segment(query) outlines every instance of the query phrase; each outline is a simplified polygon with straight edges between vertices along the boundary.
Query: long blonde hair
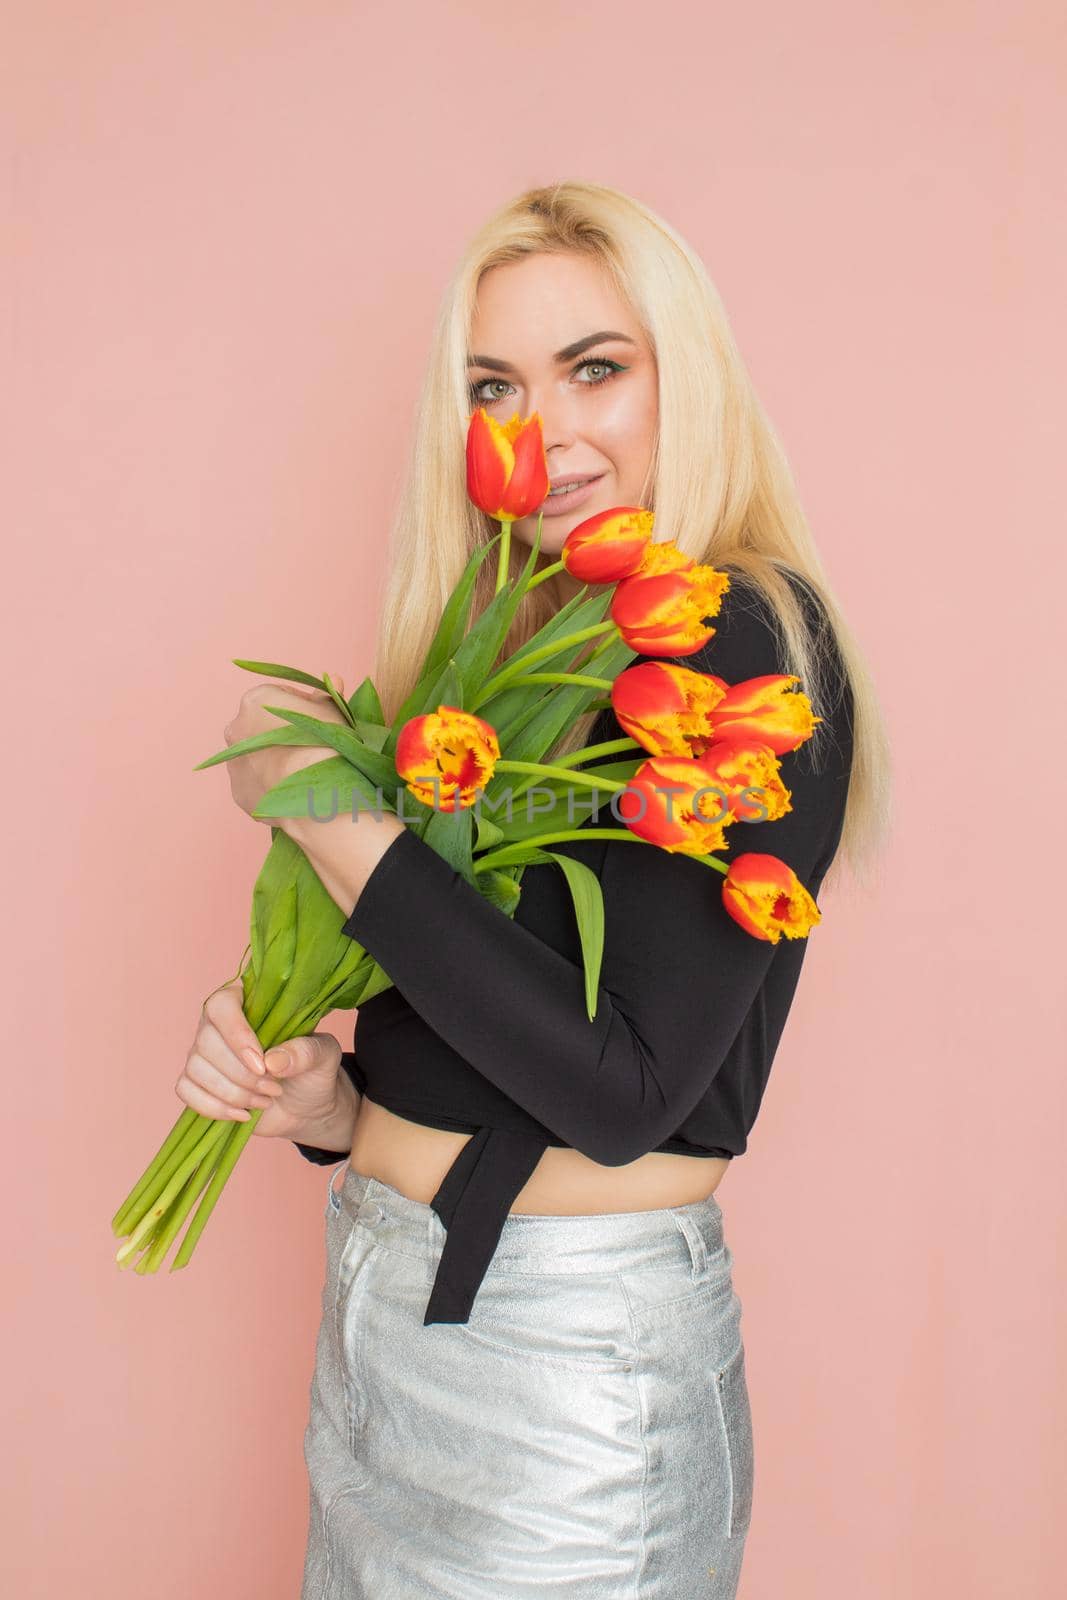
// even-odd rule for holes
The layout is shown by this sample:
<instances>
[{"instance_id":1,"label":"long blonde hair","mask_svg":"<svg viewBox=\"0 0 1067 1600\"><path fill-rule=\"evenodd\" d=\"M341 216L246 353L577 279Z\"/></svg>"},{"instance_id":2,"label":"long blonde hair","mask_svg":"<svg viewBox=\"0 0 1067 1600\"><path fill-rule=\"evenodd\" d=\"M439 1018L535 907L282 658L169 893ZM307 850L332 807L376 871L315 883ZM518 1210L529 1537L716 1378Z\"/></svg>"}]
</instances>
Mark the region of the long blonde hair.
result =
<instances>
[{"instance_id":1,"label":"long blonde hair","mask_svg":"<svg viewBox=\"0 0 1067 1600\"><path fill-rule=\"evenodd\" d=\"M824 709L830 643L811 634L787 572L797 573L821 599L849 681L853 703L853 765L840 851L857 879L866 883L890 827L889 743L872 679L827 581L784 451L753 390L719 296L700 259L670 226L644 205L620 191L578 180L522 192L492 215L467 245L442 299L415 419L408 467L389 541L373 676L389 721L411 690L444 604L474 549L499 532L499 525L474 507L466 492L464 447L471 410L466 359L479 282L488 269L535 253L575 251L600 261L644 328L658 365L657 440L640 504L655 511L655 539L669 538L693 560L729 570L732 584L749 584L765 598L780 624L785 670L797 673L818 714ZM564 602L555 576L538 585L520 607L502 655L530 637ZM471 614L477 617L492 598L497 563L491 556L481 567ZM596 712L586 712L552 750L561 755L586 743ZM529 557L529 548L513 538L510 556L513 577ZM557 558L539 554L537 570Z\"/></svg>"}]
</instances>

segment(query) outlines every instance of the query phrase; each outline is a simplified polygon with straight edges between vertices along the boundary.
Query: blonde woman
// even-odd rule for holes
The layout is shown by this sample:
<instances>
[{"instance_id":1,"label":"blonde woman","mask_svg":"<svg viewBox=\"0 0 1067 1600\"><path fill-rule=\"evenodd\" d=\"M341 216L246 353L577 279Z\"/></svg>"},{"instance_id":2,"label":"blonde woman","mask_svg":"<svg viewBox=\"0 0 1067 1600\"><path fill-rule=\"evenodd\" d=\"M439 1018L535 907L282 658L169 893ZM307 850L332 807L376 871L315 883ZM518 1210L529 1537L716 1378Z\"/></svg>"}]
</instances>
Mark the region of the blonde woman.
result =
<instances>
[{"instance_id":1,"label":"blonde woman","mask_svg":"<svg viewBox=\"0 0 1067 1600\"><path fill-rule=\"evenodd\" d=\"M311 1500L302 1600L512 1600L558 1589L577 1600L722 1600L735 1594L752 1510L755 1458L738 1300L716 1192L731 1160L744 1152L804 960L805 938L753 938L723 908L720 878L683 854L601 837L555 845L595 871L604 890L605 942L596 1017L589 1021L570 891L556 866L528 868L513 919L494 906L399 820L285 821L345 915L345 931L380 960L395 985L361 1007L353 1051L320 1033L260 1054L232 983L208 1000L177 1093L199 1113L240 1118L263 1106L258 1135L291 1139L309 1159L338 1167L326 1200L327 1272L305 1444ZM818 559L784 455L751 387L717 295L700 261L669 225L631 197L603 186L565 181L507 203L471 241L446 292L428 362L407 482L395 525L374 676L391 719L410 689L444 601L473 549L498 530L466 497L465 429L476 405L498 419L540 414L553 492L543 506L540 565L555 561L570 529L614 505L653 508L656 536L731 578L709 642L679 663L735 683L768 673L796 672L821 722L781 766L793 808L779 819L733 823L729 849L778 855L815 897L841 856L863 877L885 832L889 767L876 696ZM266 789L326 751L269 749L228 764L235 801L250 813ZM512 650L580 588L562 571L533 589L505 647ZM262 707L299 691L263 684L247 691L225 735L232 743L277 724ZM556 744L556 756L623 733L611 710L590 711ZM516 572L536 534L536 513L514 524L510 560ZM477 612L491 600L494 562L485 562ZM579 826L619 822L579 812Z\"/></svg>"}]
</instances>

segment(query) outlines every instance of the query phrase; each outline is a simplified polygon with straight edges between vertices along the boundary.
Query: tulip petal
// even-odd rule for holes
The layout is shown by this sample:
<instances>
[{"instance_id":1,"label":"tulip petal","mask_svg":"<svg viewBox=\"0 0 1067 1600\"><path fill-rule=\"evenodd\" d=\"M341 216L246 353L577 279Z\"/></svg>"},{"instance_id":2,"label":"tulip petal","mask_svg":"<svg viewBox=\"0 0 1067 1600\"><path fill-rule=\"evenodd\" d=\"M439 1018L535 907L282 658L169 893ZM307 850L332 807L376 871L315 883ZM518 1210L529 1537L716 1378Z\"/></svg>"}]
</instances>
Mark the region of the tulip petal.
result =
<instances>
[{"instance_id":1,"label":"tulip petal","mask_svg":"<svg viewBox=\"0 0 1067 1600\"><path fill-rule=\"evenodd\" d=\"M474 714L442 703L435 713L427 713L409 720L399 732L395 762L398 775L405 780L409 792L423 803L448 811L470 807L490 778L500 754L499 742L492 725Z\"/></svg>"},{"instance_id":2,"label":"tulip petal","mask_svg":"<svg viewBox=\"0 0 1067 1600\"><path fill-rule=\"evenodd\" d=\"M634 834L650 843L671 852L706 854L725 847L725 829L732 820L728 805L696 761L670 756L653 758L641 765L614 801L619 818Z\"/></svg>"},{"instance_id":3,"label":"tulip petal","mask_svg":"<svg viewBox=\"0 0 1067 1600\"><path fill-rule=\"evenodd\" d=\"M561 556L566 570L579 581L604 584L616 582L636 570L644 558L654 520L653 512L637 507L614 507L586 519L571 530L562 547Z\"/></svg>"},{"instance_id":4,"label":"tulip petal","mask_svg":"<svg viewBox=\"0 0 1067 1600\"><path fill-rule=\"evenodd\" d=\"M514 466L514 452L506 431L495 419L489 417L484 407L480 407L472 414L467 433L466 451L468 495L476 506L490 516L498 516Z\"/></svg>"},{"instance_id":5,"label":"tulip petal","mask_svg":"<svg viewBox=\"0 0 1067 1600\"><path fill-rule=\"evenodd\" d=\"M728 575L708 566L690 565L650 576L635 575L625 578L616 585L610 609L611 615L629 647L647 655L686 655L695 653L716 631L702 620L717 614L729 585Z\"/></svg>"},{"instance_id":6,"label":"tulip petal","mask_svg":"<svg viewBox=\"0 0 1067 1600\"><path fill-rule=\"evenodd\" d=\"M698 760L711 779L729 794L732 813L741 821L775 821L792 810L790 792L785 787L780 776L780 762L770 746L731 738L717 738ZM750 814L759 805L765 814L759 817Z\"/></svg>"},{"instance_id":7,"label":"tulip petal","mask_svg":"<svg viewBox=\"0 0 1067 1600\"><path fill-rule=\"evenodd\" d=\"M515 435L513 445L513 468L502 500L507 516L516 519L525 517L540 507L548 495L550 482L543 441L541 416L536 412L522 424Z\"/></svg>"},{"instance_id":8,"label":"tulip petal","mask_svg":"<svg viewBox=\"0 0 1067 1600\"><path fill-rule=\"evenodd\" d=\"M725 684L709 675L668 661L652 661L629 667L616 677L611 692L612 705L617 719L626 733L653 755L699 756L715 738L711 717L712 711L725 693Z\"/></svg>"},{"instance_id":9,"label":"tulip petal","mask_svg":"<svg viewBox=\"0 0 1067 1600\"><path fill-rule=\"evenodd\" d=\"M746 851L731 861L722 889L723 905L737 923L754 937L777 944L783 933L789 939L806 937L811 928L821 921L821 915L813 898L786 863L771 855Z\"/></svg>"},{"instance_id":10,"label":"tulip petal","mask_svg":"<svg viewBox=\"0 0 1067 1600\"><path fill-rule=\"evenodd\" d=\"M731 686L714 710L713 721L718 731L731 737L751 739L769 745L779 755L795 750L812 735L815 724L823 719L813 716L810 699L796 688L800 681L795 675L771 674L749 679Z\"/></svg>"}]
</instances>

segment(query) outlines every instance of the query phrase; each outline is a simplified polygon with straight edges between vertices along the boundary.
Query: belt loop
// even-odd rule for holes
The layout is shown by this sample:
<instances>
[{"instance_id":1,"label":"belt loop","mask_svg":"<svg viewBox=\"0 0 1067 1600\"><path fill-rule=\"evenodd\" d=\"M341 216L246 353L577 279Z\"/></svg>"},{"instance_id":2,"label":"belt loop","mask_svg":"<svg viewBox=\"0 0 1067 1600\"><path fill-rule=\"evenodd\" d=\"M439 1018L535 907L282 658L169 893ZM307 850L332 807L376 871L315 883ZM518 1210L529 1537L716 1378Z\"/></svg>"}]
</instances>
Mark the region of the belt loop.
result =
<instances>
[{"instance_id":1,"label":"belt loop","mask_svg":"<svg viewBox=\"0 0 1067 1600\"><path fill-rule=\"evenodd\" d=\"M329 1184L329 1199L335 1211L341 1209L341 1201L334 1187L334 1182L338 1172L347 1170L347 1159L331 1173Z\"/></svg>"},{"instance_id":2,"label":"belt loop","mask_svg":"<svg viewBox=\"0 0 1067 1600\"><path fill-rule=\"evenodd\" d=\"M706 1244L702 1231L698 1227L690 1214L685 1211L671 1209L672 1216L686 1240L690 1252L691 1274L694 1279L701 1279L706 1275L708 1267L708 1256Z\"/></svg>"}]
</instances>

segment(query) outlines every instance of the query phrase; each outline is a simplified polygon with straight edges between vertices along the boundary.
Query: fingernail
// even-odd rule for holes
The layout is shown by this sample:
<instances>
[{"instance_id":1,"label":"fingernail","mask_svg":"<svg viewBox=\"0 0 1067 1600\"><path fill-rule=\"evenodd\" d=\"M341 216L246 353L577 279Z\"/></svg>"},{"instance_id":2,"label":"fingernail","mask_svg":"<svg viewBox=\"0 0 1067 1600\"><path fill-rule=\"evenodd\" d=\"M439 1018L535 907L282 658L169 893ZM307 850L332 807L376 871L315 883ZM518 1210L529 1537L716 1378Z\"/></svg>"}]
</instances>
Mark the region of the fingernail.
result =
<instances>
[{"instance_id":1,"label":"fingernail","mask_svg":"<svg viewBox=\"0 0 1067 1600\"><path fill-rule=\"evenodd\" d=\"M260 1055L253 1048L249 1047L242 1050L242 1056L255 1072L261 1075L265 1073L266 1068Z\"/></svg>"},{"instance_id":2,"label":"fingernail","mask_svg":"<svg viewBox=\"0 0 1067 1600\"><path fill-rule=\"evenodd\" d=\"M269 1053L271 1058L269 1070L276 1075L284 1074L291 1064L291 1058L284 1048L278 1047L272 1049Z\"/></svg>"}]
</instances>

